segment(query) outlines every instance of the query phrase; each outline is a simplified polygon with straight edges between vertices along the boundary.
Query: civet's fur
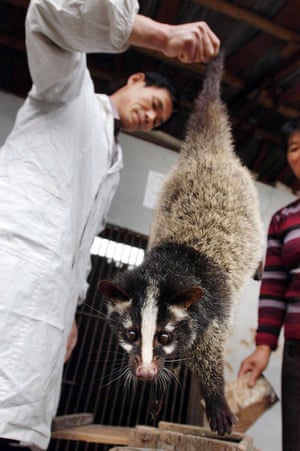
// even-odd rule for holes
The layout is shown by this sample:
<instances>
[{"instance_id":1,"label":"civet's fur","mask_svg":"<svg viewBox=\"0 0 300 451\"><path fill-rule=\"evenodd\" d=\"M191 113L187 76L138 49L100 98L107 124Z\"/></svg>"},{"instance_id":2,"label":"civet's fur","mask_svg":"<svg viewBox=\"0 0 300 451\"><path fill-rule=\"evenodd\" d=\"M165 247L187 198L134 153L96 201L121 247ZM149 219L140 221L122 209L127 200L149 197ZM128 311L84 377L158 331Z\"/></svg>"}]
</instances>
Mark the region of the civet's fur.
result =
<instances>
[{"instance_id":1,"label":"civet's fur","mask_svg":"<svg viewBox=\"0 0 300 451\"><path fill-rule=\"evenodd\" d=\"M186 362L197 376L206 404L206 411L212 429L221 433L230 432L234 419L224 397L223 360L224 347L234 308L241 290L257 268L262 255L263 240L257 193L251 176L234 152L231 129L226 109L220 98L220 85L223 67L222 55L209 63L204 85L188 123L187 134L177 163L168 176L161 192L155 213L149 243L149 249L144 263L139 267L122 275L114 282L104 281L100 282L100 289L109 300L108 312L121 344L129 352L129 366L134 376L150 380L157 379L163 370L165 360L181 355L187 358Z\"/></svg>"}]
</instances>

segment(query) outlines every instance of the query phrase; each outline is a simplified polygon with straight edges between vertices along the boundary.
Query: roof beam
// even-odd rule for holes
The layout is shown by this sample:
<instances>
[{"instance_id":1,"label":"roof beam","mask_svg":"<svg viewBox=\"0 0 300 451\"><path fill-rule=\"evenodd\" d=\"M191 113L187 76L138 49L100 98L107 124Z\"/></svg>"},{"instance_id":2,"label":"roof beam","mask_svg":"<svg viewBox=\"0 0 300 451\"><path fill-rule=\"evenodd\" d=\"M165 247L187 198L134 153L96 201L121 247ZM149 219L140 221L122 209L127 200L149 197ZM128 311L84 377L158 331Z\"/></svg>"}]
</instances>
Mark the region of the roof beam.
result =
<instances>
[{"instance_id":1,"label":"roof beam","mask_svg":"<svg viewBox=\"0 0 300 451\"><path fill-rule=\"evenodd\" d=\"M233 18L237 20L243 21L254 27L264 31L282 40L289 42L293 42L300 43L300 34L288 29L262 17L262 16L223 0L192 0L196 3L210 8Z\"/></svg>"}]
</instances>

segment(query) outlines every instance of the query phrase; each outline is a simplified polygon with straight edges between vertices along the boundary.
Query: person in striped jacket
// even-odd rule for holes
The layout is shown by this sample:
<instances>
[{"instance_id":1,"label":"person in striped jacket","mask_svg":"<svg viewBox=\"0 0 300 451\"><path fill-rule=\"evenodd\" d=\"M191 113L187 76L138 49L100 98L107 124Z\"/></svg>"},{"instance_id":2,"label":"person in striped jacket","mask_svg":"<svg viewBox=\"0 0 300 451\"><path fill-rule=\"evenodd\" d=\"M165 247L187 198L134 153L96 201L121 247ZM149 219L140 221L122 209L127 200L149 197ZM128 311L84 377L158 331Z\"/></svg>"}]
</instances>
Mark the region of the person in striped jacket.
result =
<instances>
[{"instance_id":1,"label":"person in striped jacket","mask_svg":"<svg viewBox=\"0 0 300 451\"><path fill-rule=\"evenodd\" d=\"M281 329L283 329L284 339L284 348L282 366L281 392L282 404L282 451L300 451L300 307L300 198L279 210L272 216L269 226L265 262L259 298L258 323L255 340L256 348L254 352L242 361L239 372L239 376L249 372L248 387L253 387L257 379L268 365L271 353L278 345L278 339ZM283 127L281 132L288 162L295 176L300 180L300 116L286 123Z\"/></svg>"}]
</instances>

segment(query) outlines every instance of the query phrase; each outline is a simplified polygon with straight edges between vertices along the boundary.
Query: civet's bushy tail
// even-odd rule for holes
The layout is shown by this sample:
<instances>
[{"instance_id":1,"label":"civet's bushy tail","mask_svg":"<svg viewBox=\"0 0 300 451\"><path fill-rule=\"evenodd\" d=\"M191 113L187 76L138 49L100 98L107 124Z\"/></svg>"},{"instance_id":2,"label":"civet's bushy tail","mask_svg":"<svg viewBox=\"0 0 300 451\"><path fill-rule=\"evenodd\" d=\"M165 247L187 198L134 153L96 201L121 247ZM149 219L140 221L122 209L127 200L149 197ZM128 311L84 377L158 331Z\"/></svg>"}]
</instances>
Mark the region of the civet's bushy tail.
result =
<instances>
[{"instance_id":1,"label":"civet's bushy tail","mask_svg":"<svg viewBox=\"0 0 300 451\"><path fill-rule=\"evenodd\" d=\"M194 110L187 123L187 132L181 152L183 156L187 152L191 155L193 150L198 154L205 151L213 150L214 154L218 152L224 153L224 145L220 147L220 136L222 136L222 144L226 143L231 151L232 138L230 125L226 107L221 98L221 83L224 66L224 53L222 50L217 57L208 64L201 92L195 101ZM191 144L194 142L196 145Z\"/></svg>"},{"instance_id":2,"label":"civet's bushy tail","mask_svg":"<svg viewBox=\"0 0 300 451\"><path fill-rule=\"evenodd\" d=\"M196 106L197 109L201 108L201 103L204 107L213 101L219 101L221 97L220 88L221 90L221 81L223 73L224 67L224 51L221 50L218 56L212 60L210 62L207 66L206 74L203 83L201 94L198 98L198 102Z\"/></svg>"}]
</instances>

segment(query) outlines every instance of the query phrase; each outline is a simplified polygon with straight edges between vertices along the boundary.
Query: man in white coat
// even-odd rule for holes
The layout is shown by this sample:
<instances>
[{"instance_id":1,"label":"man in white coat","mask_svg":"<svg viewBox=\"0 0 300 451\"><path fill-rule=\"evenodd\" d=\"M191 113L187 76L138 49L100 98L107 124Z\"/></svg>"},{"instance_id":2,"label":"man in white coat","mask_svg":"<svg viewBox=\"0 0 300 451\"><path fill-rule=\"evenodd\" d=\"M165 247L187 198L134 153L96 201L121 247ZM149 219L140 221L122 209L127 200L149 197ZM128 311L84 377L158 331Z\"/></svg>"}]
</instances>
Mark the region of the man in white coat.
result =
<instances>
[{"instance_id":1,"label":"man in white coat","mask_svg":"<svg viewBox=\"0 0 300 451\"><path fill-rule=\"evenodd\" d=\"M161 51L168 57L176 57L185 63L205 62L218 53L219 40L205 23L199 22L175 26L158 23L138 14L138 2L134 0L31 0L26 19L26 40L29 65L33 83L32 89L18 113L13 129L0 151L0 411L0 450L13 449L17 446L46 449L49 441L51 422L57 410L66 346L78 301L85 297L90 248L94 238L103 228L109 207L117 186L122 162L121 148L114 146L113 116L119 116L123 130L148 130L166 121L173 112L172 93L165 87L148 85L144 74L134 74L128 80L127 84L110 97L96 94L86 63L86 52L122 52L131 44Z\"/></svg>"}]
</instances>

